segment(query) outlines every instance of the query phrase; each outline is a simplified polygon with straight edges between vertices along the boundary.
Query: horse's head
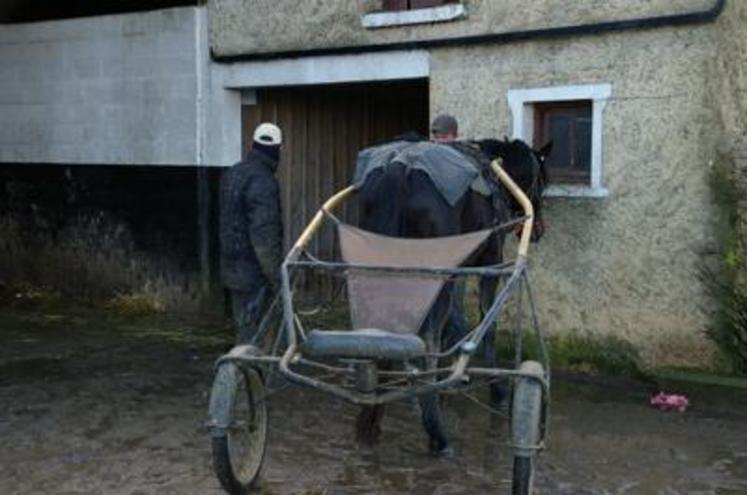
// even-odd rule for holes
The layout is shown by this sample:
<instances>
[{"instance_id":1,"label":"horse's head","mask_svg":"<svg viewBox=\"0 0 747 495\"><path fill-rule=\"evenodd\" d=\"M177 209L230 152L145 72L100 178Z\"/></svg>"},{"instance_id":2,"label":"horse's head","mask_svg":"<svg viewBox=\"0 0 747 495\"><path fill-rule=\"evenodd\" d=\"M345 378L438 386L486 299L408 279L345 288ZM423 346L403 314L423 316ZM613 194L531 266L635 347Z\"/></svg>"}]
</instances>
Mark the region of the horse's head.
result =
<instances>
[{"instance_id":1,"label":"horse's head","mask_svg":"<svg viewBox=\"0 0 747 495\"><path fill-rule=\"evenodd\" d=\"M504 169L525 193L534 207L534 223L531 240L536 243L542 236L545 230L542 218L542 195L547 182L547 174L545 161L552 149L552 141L538 150L534 150L523 141L504 138L504 140L488 139L477 141L478 145L483 153L487 155L491 161L497 158L502 158ZM511 209L517 213L521 213L521 206L511 197Z\"/></svg>"}]
</instances>

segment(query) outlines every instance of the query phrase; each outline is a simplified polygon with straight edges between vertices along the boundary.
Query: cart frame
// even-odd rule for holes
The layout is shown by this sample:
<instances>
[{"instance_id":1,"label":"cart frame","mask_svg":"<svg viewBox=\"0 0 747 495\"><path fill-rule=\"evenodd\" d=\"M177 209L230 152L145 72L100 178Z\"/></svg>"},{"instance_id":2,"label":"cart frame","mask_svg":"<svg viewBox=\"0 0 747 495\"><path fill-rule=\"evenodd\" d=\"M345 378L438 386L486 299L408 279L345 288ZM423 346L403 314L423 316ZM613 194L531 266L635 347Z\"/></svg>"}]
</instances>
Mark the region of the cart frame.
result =
<instances>
[{"instance_id":1,"label":"cart frame","mask_svg":"<svg viewBox=\"0 0 747 495\"><path fill-rule=\"evenodd\" d=\"M530 402L540 400L540 410L533 412L539 425L526 428L513 426L518 418L512 418L512 445L515 457L514 476L516 480L517 460L527 460L529 472L524 483L529 488L514 488L514 493L531 493L532 467L535 454L543 448L550 387L550 372L548 351L538 320L535 304L528 277L527 258L534 217L533 206L527 197L502 168L500 159L491 162L492 172L522 207L524 216L496 228L507 229L518 224L523 226L515 260L493 266L454 268L410 268L365 265L322 261L305 254L305 249L327 220L334 217L333 211L356 192L354 185L341 190L326 201L291 248L281 267L282 326L277 331L284 336L285 351L279 352L278 345L269 355L252 345L237 346L216 361L216 371L225 365L234 365L241 369L269 370L275 369L290 382L324 391L355 404L371 406L472 385L473 379L492 381L501 378L509 378L522 385L524 392L515 390L514 395L524 393ZM306 269L335 272L351 270L444 277L489 276L506 279L480 323L451 348L424 356L437 359L452 358L448 366L432 369L379 370L366 361L349 360L347 365L333 365L305 357L301 344L307 337L294 311L292 272ZM506 306L510 296L519 291L519 310L516 314L521 315L522 293L526 293L537 339L539 362L522 362L523 348L523 330L518 327L514 333L515 369L489 368L470 365L470 361ZM209 427L214 437L227 434L233 427L231 413L212 408ZM320 370L352 379L353 386L346 386L301 372L301 368ZM388 391L376 392L376 380L383 377L405 384ZM224 487L231 493L243 493L229 488L219 474ZM266 317L258 333L266 332ZM514 414L525 414L518 408L514 403Z\"/></svg>"}]
</instances>

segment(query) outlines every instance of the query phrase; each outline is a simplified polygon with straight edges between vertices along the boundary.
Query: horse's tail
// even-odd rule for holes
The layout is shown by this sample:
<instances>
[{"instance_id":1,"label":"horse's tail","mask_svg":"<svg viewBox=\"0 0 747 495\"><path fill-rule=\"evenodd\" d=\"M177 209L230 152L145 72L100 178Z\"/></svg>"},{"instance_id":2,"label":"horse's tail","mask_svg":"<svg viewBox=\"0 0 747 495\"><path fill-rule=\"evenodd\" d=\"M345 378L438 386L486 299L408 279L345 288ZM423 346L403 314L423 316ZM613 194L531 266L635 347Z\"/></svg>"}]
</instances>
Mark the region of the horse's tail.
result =
<instances>
[{"instance_id":1,"label":"horse's tail","mask_svg":"<svg viewBox=\"0 0 747 495\"><path fill-rule=\"evenodd\" d=\"M360 191L361 205L361 218L360 227L366 230L384 235L396 237L402 235L403 225L403 214L404 200L407 196L406 168L402 163L393 162L369 174Z\"/></svg>"}]
</instances>

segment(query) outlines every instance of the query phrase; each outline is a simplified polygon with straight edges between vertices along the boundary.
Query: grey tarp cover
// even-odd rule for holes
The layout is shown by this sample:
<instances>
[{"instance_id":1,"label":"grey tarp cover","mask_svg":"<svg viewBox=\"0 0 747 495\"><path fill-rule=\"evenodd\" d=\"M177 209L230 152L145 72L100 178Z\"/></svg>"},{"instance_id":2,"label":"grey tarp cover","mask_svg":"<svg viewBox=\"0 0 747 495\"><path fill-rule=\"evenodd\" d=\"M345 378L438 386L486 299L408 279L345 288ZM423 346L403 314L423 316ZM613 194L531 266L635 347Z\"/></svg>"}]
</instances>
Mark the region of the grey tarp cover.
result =
<instances>
[{"instance_id":1,"label":"grey tarp cover","mask_svg":"<svg viewBox=\"0 0 747 495\"><path fill-rule=\"evenodd\" d=\"M472 158L461 153L448 145L428 142L414 142L399 141L365 149L358 153L354 183L355 187L360 187L371 172L392 162L401 163L411 168L421 170L427 173L440 193L450 205L454 206L476 179L480 178L478 165Z\"/></svg>"},{"instance_id":2,"label":"grey tarp cover","mask_svg":"<svg viewBox=\"0 0 747 495\"><path fill-rule=\"evenodd\" d=\"M444 283L443 277L405 273L387 273L358 270L348 269L348 292L354 329L379 329L400 333L417 333ZM375 234L338 222L338 231L343 259L350 264L397 267L436 268L454 268L460 265L485 241L492 231L488 229L456 236L422 239L396 238Z\"/></svg>"}]
</instances>

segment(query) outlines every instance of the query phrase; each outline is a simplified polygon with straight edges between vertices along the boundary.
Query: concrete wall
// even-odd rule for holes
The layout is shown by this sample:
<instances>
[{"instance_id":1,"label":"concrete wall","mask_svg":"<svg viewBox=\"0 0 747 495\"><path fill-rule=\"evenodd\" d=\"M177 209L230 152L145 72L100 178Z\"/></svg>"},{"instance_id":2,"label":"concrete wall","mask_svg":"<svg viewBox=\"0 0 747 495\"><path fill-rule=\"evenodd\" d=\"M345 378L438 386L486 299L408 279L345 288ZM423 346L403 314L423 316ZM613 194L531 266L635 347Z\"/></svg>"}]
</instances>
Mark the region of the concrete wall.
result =
<instances>
[{"instance_id":1,"label":"concrete wall","mask_svg":"<svg viewBox=\"0 0 747 495\"><path fill-rule=\"evenodd\" d=\"M201 114L200 86L206 75L204 12L193 7L152 12L0 26L0 162L90 163L97 164L197 164L204 158L197 135Z\"/></svg>"},{"instance_id":2,"label":"concrete wall","mask_svg":"<svg viewBox=\"0 0 747 495\"><path fill-rule=\"evenodd\" d=\"M609 21L651 16L668 15L704 9L711 6L714 0L610 0L602 2L597 0L548 0L528 2L524 0L465 0L461 2L467 9L467 17L459 21L370 30L361 26L361 15L381 9L381 0L352 1L348 0L307 0L300 2L293 0L208 0L208 6L210 17L210 45L217 55L255 54L259 53L345 46L355 46L486 33L492 33Z\"/></svg>"},{"instance_id":3,"label":"concrete wall","mask_svg":"<svg viewBox=\"0 0 747 495\"><path fill-rule=\"evenodd\" d=\"M228 165L240 156L240 94L212 84L221 71L209 63L206 9L189 7L141 13L0 26L0 285L32 284L75 296L106 298L118 293L144 294L180 311L198 310L204 301L216 243L217 185L220 170L207 171L194 165ZM225 145L229 135L236 149Z\"/></svg>"}]
</instances>

